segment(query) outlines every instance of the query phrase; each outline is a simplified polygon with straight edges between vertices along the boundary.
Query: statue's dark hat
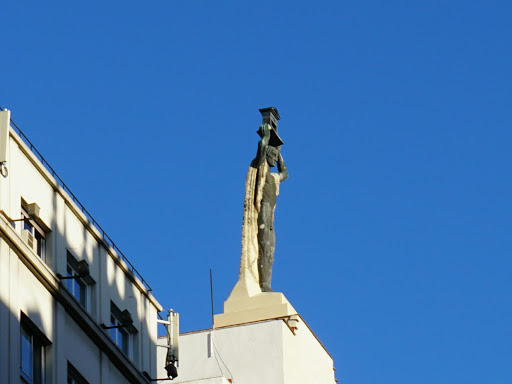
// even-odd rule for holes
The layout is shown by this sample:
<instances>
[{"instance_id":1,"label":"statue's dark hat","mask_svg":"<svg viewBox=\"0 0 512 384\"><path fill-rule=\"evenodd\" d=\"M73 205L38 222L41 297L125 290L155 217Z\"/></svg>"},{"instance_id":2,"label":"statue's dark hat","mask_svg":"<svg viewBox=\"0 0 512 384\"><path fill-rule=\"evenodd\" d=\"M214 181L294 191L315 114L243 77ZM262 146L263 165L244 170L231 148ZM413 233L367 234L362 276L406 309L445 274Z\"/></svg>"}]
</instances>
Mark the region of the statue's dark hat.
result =
<instances>
[{"instance_id":1,"label":"statue's dark hat","mask_svg":"<svg viewBox=\"0 0 512 384\"><path fill-rule=\"evenodd\" d=\"M269 107L265 108L259 109L263 119L263 124L268 124L271 126L270 135L269 145L276 147L283 145L283 141L278 134L277 123L280 118L278 111L275 107ZM261 127L257 132L262 137Z\"/></svg>"}]
</instances>

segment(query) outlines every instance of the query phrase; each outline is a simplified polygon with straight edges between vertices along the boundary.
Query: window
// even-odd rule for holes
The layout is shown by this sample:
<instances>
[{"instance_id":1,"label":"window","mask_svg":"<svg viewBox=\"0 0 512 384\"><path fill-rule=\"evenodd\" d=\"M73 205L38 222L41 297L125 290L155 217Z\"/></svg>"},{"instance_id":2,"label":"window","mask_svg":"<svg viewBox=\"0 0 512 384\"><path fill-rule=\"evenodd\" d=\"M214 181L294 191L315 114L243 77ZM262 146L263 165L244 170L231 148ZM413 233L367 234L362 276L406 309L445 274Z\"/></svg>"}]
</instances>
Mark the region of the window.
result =
<instances>
[{"instance_id":1,"label":"window","mask_svg":"<svg viewBox=\"0 0 512 384\"><path fill-rule=\"evenodd\" d=\"M68 362L67 379L67 384L89 384L85 379L78 371L75 367Z\"/></svg>"},{"instance_id":2,"label":"window","mask_svg":"<svg viewBox=\"0 0 512 384\"><path fill-rule=\"evenodd\" d=\"M67 254L67 277L74 277L76 278L66 280L66 287L75 298L86 310L90 310L91 287L95 282L89 274L82 277L83 273L81 273L80 264L74 256L68 251ZM80 263L86 263L84 260Z\"/></svg>"},{"instance_id":3,"label":"window","mask_svg":"<svg viewBox=\"0 0 512 384\"><path fill-rule=\"evenodd\" d=\"M110 329L110 336L117 346L130 358L132 358L134 339L137 331L133 325L132 322L131 316L127 310L122 311L111 301L111 327L117 327Z\"/></svg>"},{"instance_id":4,"label":"window","mask_svg":"<svg viewBox=\"0 0 512 384\"><path fill-rule=\"evenodd\" d=\"M67 288L72 294L79 302L84 308L87 308L87 286L81 278L78 277L74 279L67 279ZM69 263L67 266L67 277L79 276Z\"/></svg>"},{"instance_id":5,"label":"window","mask_svg":"<svg viewBox=\"0 0 512 384\"><path fill-rule=\"evenodd\" d=\"M27 243L33 250L42 260L46 262L46 233L44 229L32 218L32 220L30 216L27 209L28 205L22 203L21 213L21 217L24 218L23 223L22 232L22 236Z\"/></svg>"},{"instance_id":6,"label":"window","mask_svg":"<svg viewBox=\"0 0 512 384\"><path fill-rule=\"evenodd\" d=\"M49 340L44 335L30 320L27 316L22 313L21 321L21 325L20 368L20 376L22 380L22 383L31 384L40 384L44 382L45 352L45 346L49 344Z\"/></svg>"},{"instance_id":7,"label":"window","mask_svg":"<svg viewBox=\"0 0 512 384\"><path fill-rule=\"evenodd\" d=\"M130 336L127 330L123 328L114 328L110 330L111 334L111 337L114 341L126 355L129 355L130 347ZM111 313L111 322L112 326L119 326L120 324L119 320Z\"/></svg>"},{"instance_id":8,"label":"window","mask_svg":"<svg viewBox=\"0 0 512 384\"><path fill-rule=\"evenodd\" d=\"M21 332L21 377L24 383L42 383L42 362L43 358L42 349L42 345L38 343L33 334L22 323Z\"/></svg>"}]
</instances>

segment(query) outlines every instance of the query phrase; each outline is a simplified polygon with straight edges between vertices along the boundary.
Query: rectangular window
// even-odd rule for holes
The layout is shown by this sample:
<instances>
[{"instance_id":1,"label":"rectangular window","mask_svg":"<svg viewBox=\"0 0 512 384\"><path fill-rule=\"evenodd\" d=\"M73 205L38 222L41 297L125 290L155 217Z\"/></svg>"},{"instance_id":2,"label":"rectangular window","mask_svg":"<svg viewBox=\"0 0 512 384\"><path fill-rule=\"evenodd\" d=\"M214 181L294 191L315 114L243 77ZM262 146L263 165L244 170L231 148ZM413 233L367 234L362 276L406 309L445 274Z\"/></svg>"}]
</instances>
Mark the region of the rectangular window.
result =
<instances>
[{"instance_id":1,"label":"rectangular window","mask_svg":"<svg viewBox=\"0 0 512 384\"><path fill-rule=\"evenodd\" d=\"M126 329L122 328L114 328L110 330L111 332L111 337L114 341L126 355L129 355L130 349L130 335ZM120 326L121 324L119 320L113 315L111 315L111 326Z\"/></svg>"},{"instance_id":2,"label":"rectangular window","mask_svg":"<svg viewBox=\"0 0 512 384\"><path fill-rule=\"evenodd\" d=\"M67 288L82 306L87 309L87 286L81 278L78 277L74 279L67 279ZM68 264L67 269L67 277L71 277L78 276L75 270Z\"/></svg>"},{"instance_id":3,"label":"rectangular window","mask_svg":"<svg viewBox=\"0 0 512 384\"><path fill-rule=\"evenodd\" d=\"M67 380L67 384L89 384L85 378L80 374L76 368L74 368L68 361Z\"/></svg>"},{"instance_id":4,"label":"rectangular window","mask_svg":"<svg viewBox=\"0 0 512 384\"><path fill-rule=\"evenodd\" d=\"M96 283L93 278L89 274L81 276L80 263L87 263L84 261L78 262L76 258L67 250L67 264L66 277L75 277L72 279L66 279L66 287L79 303L83 307L88 311L91 307L90 303L91 297L91 286Z\"/></svg>"},{"instance_id":5,"label":"rectangular window","mask_svg":"<svg viewBox=\"0 0 512 384\"><path fill-rule=\"evenodd\" d=\"M30 384L40 384L44 383L45 350L45 346L49 344L49 340L44 335L30 320L29 318L22 313L21 321L20 356L20 376L23 383Z\"/></svg>"},{"instance_id":6,"label":"rectangular window","mask_svg":"<svg viewBox=\"0 0 512 384\"><path fill-rule=\"evenodd\" d=\"M134 326L128 311L121 311L111 300L111 327L117 327L110 329L110 336L115 343L129 358L133 358L133 346L137 331Z\"/></svg>"},{"instance_id":7,"label":"rectangular window","mask_svg":"<svg viewBox=\"0 0 512 384\"><path fill-rule=\"evenodd\" d=\"M41 259L46 262L46 233L43 228L36 223L35 220L31 219L26 209L22 205L21 212L21 217L24 218L22 230L23 232L23 237L26 242Z\"/></svg>"},{"instance_id":8,"label":"rectangular window","mask_svg":"<svg viewBox=\"0 0 512 384\"><path fill-rule=\"evenodd\" d=\"M21 329L21 376L24 381L30 383L35 383L39 381L34 376L34 360L38 360L40 355L37 350L37 348L34 344L34 338L31 332L22 324ZM34 359L34 355L37 357ZM41 365L38 362L37 365Z\"/></svg>"}]
</instances>

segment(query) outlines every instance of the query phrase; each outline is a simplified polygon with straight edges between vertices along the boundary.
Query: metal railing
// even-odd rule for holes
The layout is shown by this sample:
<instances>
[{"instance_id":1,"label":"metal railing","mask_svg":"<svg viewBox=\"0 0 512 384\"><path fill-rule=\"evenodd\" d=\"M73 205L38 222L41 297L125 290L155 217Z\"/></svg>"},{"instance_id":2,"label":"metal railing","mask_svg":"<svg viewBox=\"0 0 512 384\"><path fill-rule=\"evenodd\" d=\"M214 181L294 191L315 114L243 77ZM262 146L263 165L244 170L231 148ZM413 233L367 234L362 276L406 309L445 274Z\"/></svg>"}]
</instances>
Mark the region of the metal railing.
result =
<instances>
[{"instance_id":1,"label":"metal railing","mask_svg":"<svg viewBox=\"0 0 512 384\"><path fill-rule=\"evenodd\" d=\"M133 265L110 237L103 229L63 181L51 166L45 159L28 138L12 119L10 121L21 138L35 155L56 180L61 187L65 190L87 218L96 228L101 234L108 245L112 247L129 267L131 272L135 274L149 291L153 290ZM0 107L0 111L4 111L4 108Z\"/></svg>"}]
</instances>

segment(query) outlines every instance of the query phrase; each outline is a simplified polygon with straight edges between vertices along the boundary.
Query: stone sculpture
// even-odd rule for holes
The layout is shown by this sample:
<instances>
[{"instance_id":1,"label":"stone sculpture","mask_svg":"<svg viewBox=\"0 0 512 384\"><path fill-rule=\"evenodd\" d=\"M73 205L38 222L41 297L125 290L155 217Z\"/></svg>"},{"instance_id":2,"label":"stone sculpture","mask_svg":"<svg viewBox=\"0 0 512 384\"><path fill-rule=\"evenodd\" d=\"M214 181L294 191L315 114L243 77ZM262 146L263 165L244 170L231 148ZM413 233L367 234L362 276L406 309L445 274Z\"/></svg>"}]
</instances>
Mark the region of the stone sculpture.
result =
<instances>
[{"instance_id":1,"label":"stone sculpture","mask_svg":"<svg viewBox=\"0 0 512 384\"><path fill-rule=\"evenodd\" d=\"M266 292L271 292L271 280L275 246L274 213L280 183L289 176L282 156L279 149L283 143L277 133L277 121L279 117L276 109L272 107L260 110L263 116L264 123L259 127L258 133L261 138L258 144L258 150L255 158L251 163L247 176L244 207L244 219L242 233L242 246L241 279L250 277L257 282L261 291ZM277 165L278 173L271 173L269 169Z\"/></svg>"},{"instance_id":2,"label":"stone sculpture","mask_svg":"<svg viewBox=\"0 0 512 384\"><path fill-rule=\"evenodd\" d=\"M280 149L283 143L277 132L277 122L280 118L275 107L260 109L263 119L263 123L257 132L260 137L256 158L251 162L246 178L242 236L241 260L239 278L228 298L224 303L224 312L214 316L214 328L247 323L263 320L282 318L289 322L293 317L297 319L297 312L288 301L282 292L272 292L271 283L275 244L274 217L274 211L280 183L288 177L288 173ZM269 170L276 165L278 172L273 173ZM295 325L290 328L296 329Z\"/></svg>"}]
</instances>

